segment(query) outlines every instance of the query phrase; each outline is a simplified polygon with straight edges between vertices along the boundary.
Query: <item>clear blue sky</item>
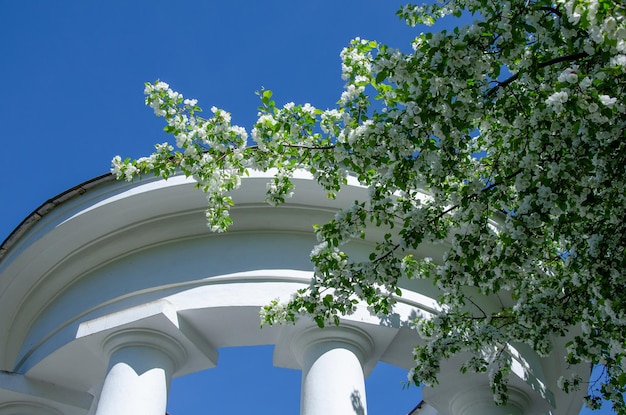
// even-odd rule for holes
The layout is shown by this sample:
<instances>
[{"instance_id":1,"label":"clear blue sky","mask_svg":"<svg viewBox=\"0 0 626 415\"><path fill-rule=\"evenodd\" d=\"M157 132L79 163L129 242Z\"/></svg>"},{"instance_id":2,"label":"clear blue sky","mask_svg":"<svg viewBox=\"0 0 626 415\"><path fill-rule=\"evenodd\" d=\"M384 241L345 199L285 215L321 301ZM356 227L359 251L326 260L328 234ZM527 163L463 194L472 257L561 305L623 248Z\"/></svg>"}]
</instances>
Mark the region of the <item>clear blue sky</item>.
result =
<instances>
[{"instance_id":1,"label":"clear blue sky","mask_svg":"<svg viewBox=\"0 0 626 415\"><path fill-rule=\"evenodd\" d=\"M373 39L407 50L411 39L423 28L411 29L400 23L394 13L400 3L379 0L298 2L294 1L131 1L0 1L0 77L3 81L0 103L0 127L2 191L0 241L4 239L31 212L48 199L81 182L107 172L113 155L137 157L150 153L154 143L165 141L162 124L143 103L143 83L160 78L189 98L196 98L207 111L213 104L233 113L233 122L250 128L259 102L254 92L262 87L273 90L277 104L293 101L323 108L332 107L341 94L339 51L354 37ZM300 374L296 371L271 368L271 347L222 350L218 368L173 382L169 410L172 415L252 411L258 414L293 414L298 412ZM381 365L368 380L369 415L404 415L420 401L419 389L402 390L405 372Z\"/></svg>"}]
</instances>

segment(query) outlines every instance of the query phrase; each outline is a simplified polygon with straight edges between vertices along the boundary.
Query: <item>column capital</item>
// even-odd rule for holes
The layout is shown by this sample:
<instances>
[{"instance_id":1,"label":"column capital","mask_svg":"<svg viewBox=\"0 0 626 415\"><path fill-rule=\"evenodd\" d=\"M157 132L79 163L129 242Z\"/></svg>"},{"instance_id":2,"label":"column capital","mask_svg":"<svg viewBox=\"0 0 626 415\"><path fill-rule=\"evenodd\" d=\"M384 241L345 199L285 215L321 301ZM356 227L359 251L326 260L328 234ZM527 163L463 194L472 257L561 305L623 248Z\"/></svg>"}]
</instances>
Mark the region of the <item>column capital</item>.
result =
<instances>
[{"instance_id":1,"label":"column capital","mask_svg":"<svg viewBox=\"0 0 626 415\"><path fill-rule=\"evenodd\" d=\"M365 331L355 327L344 324L338 326L333 326L321 328L314 326L305 327L293 335L290 342L290 348L296 359L301 366L304 366L303 358L312 349L321 345L338 344L345 348L349 348L359 359L363 365L368 360L374 348L374 341Z\"/></svg>"},{"instance_id":2,"label":"column capital","mask_svg":"<svg viewBox=\"0 0 626 415\"><path fill-rule=\"evenodd\" d=\"M105 355L109 359L119 350L127 348L147 348L154 349L166 355L172 361L174 372L184 365L188 357L185 347L177 340L172 336L156 330L144 328L129 328L114 332L106 337L102 343L102 349Z\"/></svg>"},{"instance_id":3,"label":"column capital","mask_svg":"<svg viewBox=\"0 0 626 415\"><path fill-rule=\"evenodd\" d=\"M503 414L512 415L523 415L529 413L530 399L528 395L519 389L514 387L508 387L508 400L506 405L502 406L496 406L493 400L493 395L488 384L482 384L470 389L463 390L453 395L449 403L450 413L454 415L499 415Z\"/></svg>"},{"instance_id":4,"label":"column capital","mask_svg":"<svg viewBox=\"0 0 626 415\"><path fill-rule=\"evenodd\" d=\"M302 369L304 352L314 347L319 349L332 347L333 342L338 347L348 349L358 357L367 378L387 348L391 337L382 335L390 328L382 327L368 327L343 321L337 326L327 326L321 329L311 321L303 319L293 326L282 326L280 335L275 344L273 361L275 366L294 369Z\"/></svg>"},{"instance_id":5,"label":"column capital","mask_svg":"<svg viewBox=\"0 0 626 415\"><path fill-rule=\"evenodd\" d=\"M217 363L218 357L218 352L193 325L180 315L172 304L165 300L159 300L154 302L119 311L80 323L76 338L95 354L105 359L97 359L103 363L107 362L113 353L120 349L131 346L151 347L164 353L171 359L175 369L175 377L214 367Z\"/></svg>"}]
</instances>

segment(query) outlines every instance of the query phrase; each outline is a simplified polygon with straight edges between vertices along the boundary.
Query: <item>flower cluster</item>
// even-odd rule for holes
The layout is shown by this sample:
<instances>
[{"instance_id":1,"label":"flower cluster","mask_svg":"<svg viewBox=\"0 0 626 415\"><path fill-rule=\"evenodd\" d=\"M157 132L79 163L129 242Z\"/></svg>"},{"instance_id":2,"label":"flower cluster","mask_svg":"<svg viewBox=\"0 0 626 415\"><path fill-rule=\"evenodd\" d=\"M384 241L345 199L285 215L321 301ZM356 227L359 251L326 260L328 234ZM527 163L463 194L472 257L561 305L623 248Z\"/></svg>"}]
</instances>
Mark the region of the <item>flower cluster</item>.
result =
<instances>
[{"instance_id":1,"label":"flower cluster","mask_svg":"<svg viewBox=\"0 0 626 415\"><path fill-rule=\"evenodd\" d=\"M242 127L231 125L229 112L212 107L213 117L206 119L197 115L201 110L195 99L185 99L182 94L172 90L167 83L158 80L153 84L147 83L145 87L146 104L154 110L155 115L165 118L167 124L164 130L174 136L178 150L174 152L174 147L167 143L156 145L156 152L149 157L133 160L123 160L117 155L112 162L112 172L119 179L132 180L134 176L147 173L153 173L166 178L181 169L187 177L192 176L198 185L207 195L208 203L206 214L208 226L214 231L225 231L232 222L228 214L232 201L228 192L240 186L242 176L246 171L244 152L247 144L248 134Z\"/></svg>"},{"instance_id":2,"label":"flower cluster","mask_svg":"<svg viewBox=\"0 0 626 415\"><path fill-rule=\"evenodd\" d=\"M626 413L623 394L626 390L626 274L626 140L626 5L610 0L503 0L452 0L425 6L406 5L397 14L411 25L434 22L445 15L473 14L475 22L448 32L418 34L408 54L368 40L356 39L341 52L344 89L337 108L323 111L308 104L276 106L270 91L260 90L261 111L251 131L252 145L247 145L246 130L231 125L229 113L214 108L210 119L198 117L199 107L161 82L146 85L146 103L167 122L165 130L175 136L177 151L165 142L152 156L133 161L113 159L113 173L126 180L148 171L166 177L178 169L194 177L209 199L207 215L211 228L224 231L228 226L229 191L237 187L247 167L276 172L268 187L268 203L284 203L294 190L290 179L295 169L307 169L332 197L346 184L348 172L370 189L367 198L347 207L316 230L319 241L311 256L316 275L309 288L299 291L287 302L274 301L262 310L267 323L295 320L302 312L311 315L321 325L335 321L365 302L375 314L390 314L405 277L432 280L440 294L441 312L415 325L426 344L415 349L416 365L410 376L415 383L435 384L441 360L457 354L470 357L462 369L488 374L497 403L506 401L506 382L510 368L506 344L525 343L542 356L550 355L554 338L567 337L567 364L586 362L604 365L607 379L589 391L588 402L594 407L601 398L611 399L617 413ZM351 257L343 247L367 235L374 227L382 236L368 258ZM445 252L440 258L422 258L419 253L423 244L439 244ZM579 386L581 380L568 374L558 383L566 391ZM484 307L481 300L498 297L498 307Z\"/></svg>"}]
</instances>

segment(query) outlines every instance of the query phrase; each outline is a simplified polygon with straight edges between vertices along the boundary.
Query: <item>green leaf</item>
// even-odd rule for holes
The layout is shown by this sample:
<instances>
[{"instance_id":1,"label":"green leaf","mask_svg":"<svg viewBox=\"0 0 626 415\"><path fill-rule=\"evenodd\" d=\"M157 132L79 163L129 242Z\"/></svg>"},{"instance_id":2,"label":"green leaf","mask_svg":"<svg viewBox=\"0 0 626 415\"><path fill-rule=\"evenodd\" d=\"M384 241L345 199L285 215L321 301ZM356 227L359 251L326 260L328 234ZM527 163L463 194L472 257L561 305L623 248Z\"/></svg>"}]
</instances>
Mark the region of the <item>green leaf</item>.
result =
<instances>
[{"instance_id":1,"label":"green leaf","mask_svg":"<svg viewBox=\"0 0 626 415\"><path fill-rule=\"evenodd\" d=\"M533 26L529 24L525 23L524 22L524 27L527 32L532 33L536 33L537 31L537 29Z\"/></svg>"},{"instance_id":2,"label":"green leaf","mask_svg":"<svg viewBox=\"0 0 626 415\"><path fill-rule=\"evenodd\" d=\"M315 315L314 320L319 328L323 328L325 325L324 318L321 316L316 316Z\"/></svg>"},{"instance_id":3,"label":"green leaf","mask_svg":"<svg viewBox=\"0 0 626 415\"><path fill-rule=\"evenodd\" d=\"M329 294L324 297L323 298L323 303L326 307L330 307L331 304L333 299L332 295Z\"/></svg>"},{"instance_id":4,"label":"green leaf","mask_svg":"<svg viewBox=\"0 0 626 415\"><path fill-rule=\"evenodd\" d=\"M378 72L375 79L376 83L381 83L389 76L389 72L387 70L383 70L379 72Z\"/></svg>"}]
</instances>

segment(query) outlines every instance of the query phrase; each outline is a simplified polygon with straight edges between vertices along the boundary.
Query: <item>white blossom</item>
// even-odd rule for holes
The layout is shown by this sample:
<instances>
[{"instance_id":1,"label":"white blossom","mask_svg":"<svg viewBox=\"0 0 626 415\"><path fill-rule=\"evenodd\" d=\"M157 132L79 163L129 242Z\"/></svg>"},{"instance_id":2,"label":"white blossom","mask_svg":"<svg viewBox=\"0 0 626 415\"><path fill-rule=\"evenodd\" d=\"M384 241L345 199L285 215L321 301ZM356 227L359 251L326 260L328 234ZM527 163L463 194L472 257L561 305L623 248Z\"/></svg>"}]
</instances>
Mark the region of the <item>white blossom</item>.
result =
<instances>
[{"instance_id":1,"label":"white blossom","mask_svg":"<svg viewBox=\"0 0 626 415\"><path fill-rule=\"evenodd\" d=\"M591 79L587 76L582 79L579 84L580 88L584 90L590 87L592 83Z\"/></svg>"},{"instance_id":2,"label":"white blossom","mask_svg":"<svg viewBox=\"0 0 626 415\"><path fill-rule=\"evenodd\" d=\"M558 78L559 82L566 82L572 84L577 83L578 81L578 74L576 70L572 68L568 68L561 72L561 73Z\"/></svg>"},{"instance_id":3,"label":"white blossom","mask_svg":"<svg viewBox=\"0 0 626 415\"><path fill-rule=\"evenodd\" d=\"M546 104L551 107L555 112L559 112L563 110L563 104L568 101L569 95L566 91L556 91L546 100Z\"/></svg>"},{"instance_id":4,"label":"white blossom","mask_svg":"<svg viewBox=\"0 0 626 415\"><path fill-rule=\"evenodd\" d=\"M599 99L602 104L608 107L613 107L616 102L617 102L617 98L608 96L603 94L598 96Z\"/></svg>"}]
</instances>

